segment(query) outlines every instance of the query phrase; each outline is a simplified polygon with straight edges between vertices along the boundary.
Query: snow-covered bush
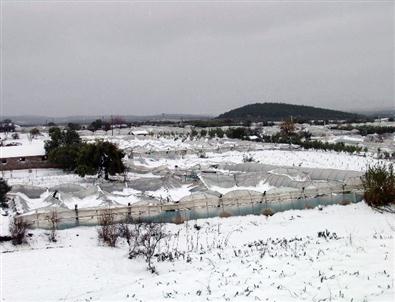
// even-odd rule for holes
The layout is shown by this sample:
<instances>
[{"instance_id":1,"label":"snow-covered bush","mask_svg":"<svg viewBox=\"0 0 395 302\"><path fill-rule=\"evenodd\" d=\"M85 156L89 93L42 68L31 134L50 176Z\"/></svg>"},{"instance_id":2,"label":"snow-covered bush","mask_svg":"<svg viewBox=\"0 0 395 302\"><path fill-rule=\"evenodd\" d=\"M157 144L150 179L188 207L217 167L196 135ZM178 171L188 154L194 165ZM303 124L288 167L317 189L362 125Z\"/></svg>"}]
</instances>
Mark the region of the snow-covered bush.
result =
<instances>
[{"instance_id":1,"label":"snow-covered bush","mask_svg":"<svg viewBox=\"0 0 395 302\"><path fill-rule=\"evenodd\" d=\"M18 245L24 243L26 238L26 232L29 226L29 224L20 217L14 216L11 221L9 225L9 230L12 240L13 245Z\"/></svg>"}]
</instances>

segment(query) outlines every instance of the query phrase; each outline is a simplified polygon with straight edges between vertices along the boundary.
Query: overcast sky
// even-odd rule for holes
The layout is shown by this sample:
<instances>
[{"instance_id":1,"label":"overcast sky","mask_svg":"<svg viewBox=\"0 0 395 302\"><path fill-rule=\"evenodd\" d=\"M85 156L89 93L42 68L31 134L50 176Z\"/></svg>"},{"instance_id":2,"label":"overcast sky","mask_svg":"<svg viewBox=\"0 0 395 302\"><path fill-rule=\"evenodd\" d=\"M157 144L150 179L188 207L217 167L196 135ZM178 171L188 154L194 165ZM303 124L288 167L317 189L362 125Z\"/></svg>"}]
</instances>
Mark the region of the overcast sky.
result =
<instances>
[{"instance_id":1,"label":"overcast sky","mask_svg":"<svg viewBox=\"0 0 395 302\"><path fill-rule=\"evenodd\" d=\"M224 3L220 2L161 2L140 3L124 1L116 2L68 1L2 1L2 115L28 114L60 116L71 115L132 114L141 115L167 113L217 114L248 103L268 101L310 105L349 110L395 108L394 91L394 1L348 1L342 2L321 1Z\"/></svg>"}]
</instances>

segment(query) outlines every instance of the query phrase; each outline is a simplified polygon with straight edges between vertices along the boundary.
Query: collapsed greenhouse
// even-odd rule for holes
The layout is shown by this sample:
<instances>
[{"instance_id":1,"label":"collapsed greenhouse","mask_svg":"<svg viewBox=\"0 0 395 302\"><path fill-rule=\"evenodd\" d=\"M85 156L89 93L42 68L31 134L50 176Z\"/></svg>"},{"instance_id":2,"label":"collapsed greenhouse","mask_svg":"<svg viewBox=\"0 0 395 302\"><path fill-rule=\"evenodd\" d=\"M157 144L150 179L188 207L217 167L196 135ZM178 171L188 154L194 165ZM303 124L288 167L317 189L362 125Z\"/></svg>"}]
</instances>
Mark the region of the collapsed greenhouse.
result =
<instances>
[{"instance_id":1,"label":"collapsed greenhouse","mask_svg":"<svg viewBox=\"0 0 395 302\"><path fill-rule=\"evenodd\" d=\"M124 181L104 182L89 178L75 183L71 182L55 185L51 187L24 185L13 185L11 206L35 227L48 227L50 214L56 211L59 218L59 227L69 227L77 225L96 225L102 211L110 209L118 221L129 220L168 222L182 222L186 220L219 216L226 217L236 215L261 214L272 214L282 210L310 208L327 204L356 202L362 200L361 187L361 172L332 169L323 169L266 165L257 163L223 164L214 166L206 165L198 165L188 169L169 170L166 166L151 168L136 166L131 169L139 175Z\"/></svg>"}]
</instances>

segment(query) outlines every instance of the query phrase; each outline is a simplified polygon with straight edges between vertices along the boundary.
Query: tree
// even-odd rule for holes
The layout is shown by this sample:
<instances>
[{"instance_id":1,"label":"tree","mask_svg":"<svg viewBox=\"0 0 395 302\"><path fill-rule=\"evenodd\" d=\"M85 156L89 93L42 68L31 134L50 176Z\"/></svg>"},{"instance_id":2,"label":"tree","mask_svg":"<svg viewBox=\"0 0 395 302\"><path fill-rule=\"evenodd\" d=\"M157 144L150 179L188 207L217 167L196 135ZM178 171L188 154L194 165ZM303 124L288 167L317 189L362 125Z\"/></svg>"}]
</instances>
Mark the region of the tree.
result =
<instances>
[{"instance_id":1,"label":"tree","mask_svg":"<svg viewBox=\"0 0 395 302\"><path fill-rule=\"evenodd\" d=\"M50 128L49 133L51 140L45 142L45 150L48 157L49 161L58 165L62 168L67 171L74 171L77 165L76 163L79 153L81 142L80 136L76 131L71 129L61 130L57 127L52 127L54 128Z\"/></svg>"},{"instance_id":2,"label":"tree","mask_svg":"<svg viewBox=\"0 0 395 302\"><path fill-rule=\"evenodd\" d=\"M125 168L122 161L124 154L115 144L108 142L98 141L92 144L82 143L80 137L76 131L71 129L67 129L62 131L58 128L51 128L49 132L50 134L51 140L45 142L45 148L49 161L58 165L66 171L73 171L81 176L98 174L99 177L103 177L108 181L109 176L124 172Z\"/></svg>"},{"instance_id":3,"label":"tree","mask_svg":"<svg viewBox=\"0 0 395 302\"><path fill-rule=\"evenodd\" d=\"M115 144L109 142L99 141L93 144L83 144L81 147L78 155L76 171L79 175L83 177L86 175L93 175L97 174L99 178L100 177L104 177L107 181L109 179L109 175L113 175L124 172L125 167L122 161L124 154Z\"/></svg>"},{"instance_id":4,"label":"tree","mask_svg":"<svg viewBox=\"0 0 395 302\"><path fill-rule=\"evenodd\" d=\"M295 127L294 123L292 119L288 119L284 121L280 124L281 133L286 136L290 136L294 134L295 128Z\"/></svg>"},{"instance_id":5,"label":"tree","mask_svg":"<svg viewBox=\"0 0 395 302\"><path fill-rule=\"evenodd\" d=\"M6 132L4 133L13 132L15 131L15 125L10 119L6 119L1 122L0 123L0 132Z\"/></svg>"},{"instance_id":6,"label":"tree","mask_svg":"<svg viewBox=\"0 0 395 302\"><path fill-rule=\"evenodd\" d=\"M8 202L7 194L11 189L11 188L3 178L0 178L0 207L3 208L8 208L8 205L7 200Z\"/></svg>"},{"instance_id":7,"label":"tree","mask_svg":"<svg viewBox=\"0 0 395 302\"><path fill-rule=\"evenodd\" d=\"M214 138L215 137L217 132L216 133L216 129L210 129L208 132L208 134L210 138Z\"/></svg>"},{"instance_id":8,"label":"tree","mask_svg":"<svg viewBox=\"0 0 395 302\"><path fill-rule=\"evenodd\" d=\"M111 130L112 125L110 125L112 124L108 122L104 122L103 125L103 129L106 133L110 130Z\"/></svg>"},{"instance_id":9,"label":"tree","mask_svg":"<svg viewBox=\"0 0 395 302\"><path fill-rule=\"evenodd\" d=\"M103 121L100 119L98 119L94 121L88 126L88 130L92 131L93 132L98 131L96 130L102 129L103 125Z\"/></svg>"},{"instance_id":10,"label":"tree","mask_svg":"<svg viewBox=\"0 0 395 302\"><path fill-rule=\"evenodd\" d=\"M238 139L242 139L246 137L248 134L248 128L240 127L236 127L238 128L231 128L227 129L226 134L228 138Z\"/></svg>"},{"instance_id":11,"label":"tree","mask_svg":"<svg viewBox=\"0 0 395 302\"><path fill-rule=\"evenodd\" d=\"M67 126L68 129L77 131L80 130L81 130L81 125L76 123L68 123Z\"/></svg>"},{"instance_id":12,"label":"tree","mask_svg":"<svg viewBox=\"0 0 395 302\"><path fill-rule=\"evenodd\" d=\"M216 132L218 138L223 138L224 136L224 130L223 132L222 128L218 128L217 127Z\"/></svg>"},{"instance_id":13,"label":"tree","mask_svg":"<svg viewBox=\"0 0 395 302\"><path fill-rule=\"evenodd\" d=\"M192 130L190 136L192 138L198 135L198 134L197 130L193 129Z\"/></svg>"},{"instance_id":14,"label":"tree","mask_svg":"<svg viewBox=\"0 0 395 302\"><path fill-rule=\"evenodd\" d=\"M74 130L69 128L65 130L62 131L59 127L54 127L49 129L49 132L50 140L45 142L45 146L44 146L47 156L53 150L57 148L62 147L81 144L81 140L79 134Z\"/></svg>"},{"instance_id":15,"label":"tree","mask_svg":"<svg viewBox=\"0 0 395 302\"><path fill-rule=\"evenodd\" d=\"M57 164L58 166L66 171L73 171L76 169L77 165L77 159L79 155L80 147L79 145L67 145L63 146L60 146L50 151L48 155L48 160L53 163Z\"/></svg>"},{"instance_id":16,"label":"tree","mask_svg":"<svg viewBox=\"0 0 395 302\"><path fill-rule=\"evenodd\" d=\"M44 148L46 152L47 155L53 150L61 146L62 142L62 133L59 127L53 127L49 129L49 133L50 139L51 140L45 141Z\"/></svg>"},{"instance_id":17,"label":"tree","mask_svg":"<svg viewBox=\"0 0 395 302\"><path fill-rule=\"evenodd\" d=\"M38 128L34 128L29 131L31 132L29 132L31 137L34 138L38 136L39 134L40 136L40 130Z\"/></svg>"}]
</instances>

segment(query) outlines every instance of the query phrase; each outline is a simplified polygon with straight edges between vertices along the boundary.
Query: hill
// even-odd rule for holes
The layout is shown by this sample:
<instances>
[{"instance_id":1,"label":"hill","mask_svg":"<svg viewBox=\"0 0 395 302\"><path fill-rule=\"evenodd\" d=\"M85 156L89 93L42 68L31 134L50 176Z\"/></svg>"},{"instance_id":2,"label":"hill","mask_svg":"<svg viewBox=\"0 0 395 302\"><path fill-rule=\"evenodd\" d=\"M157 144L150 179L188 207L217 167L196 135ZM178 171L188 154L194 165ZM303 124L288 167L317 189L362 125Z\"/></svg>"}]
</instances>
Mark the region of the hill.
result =
<instances>
[{"instance_id":1,"label":"hill","mask_svg":"<svg viewBox=\"0 0 395 302\"><path fill-rule=\"evenodd\" d=\"M314 107L310 106L286 104L284 103L254 103L256 104L251 104L231 110L218 116L217 119L249 120L254 121L276 121L285 119L291 117L298 119L309 120L349 120L364 117L358 114L339 111Z\"/></svg>"}]
</instances>

